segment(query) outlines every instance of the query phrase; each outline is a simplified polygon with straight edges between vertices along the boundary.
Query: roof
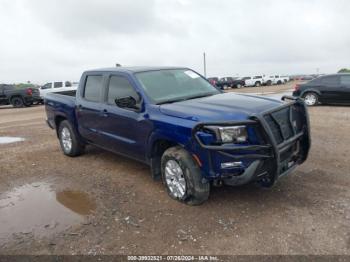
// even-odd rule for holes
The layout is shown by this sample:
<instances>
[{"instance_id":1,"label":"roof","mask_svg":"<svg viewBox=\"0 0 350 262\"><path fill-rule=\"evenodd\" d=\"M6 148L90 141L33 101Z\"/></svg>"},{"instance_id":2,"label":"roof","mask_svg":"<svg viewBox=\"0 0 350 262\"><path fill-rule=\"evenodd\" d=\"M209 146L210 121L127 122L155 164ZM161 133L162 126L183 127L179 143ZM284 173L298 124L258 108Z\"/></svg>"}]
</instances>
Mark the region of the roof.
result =
<instances>
[{"instance_id":1,"label":"roof","mask_svg":"<svg viewBox=\"0 0 350 262\"><path fill-rule=\"evenodd\" d=\"M150 71L166 70L175 69L184 69L184 67L160 67L162 66L154 67L143 67L139 66L141 67L119 67L103 68L91 70L87 70L86 72L115 72L134 73Z\"/></svg>"}]
</instances>

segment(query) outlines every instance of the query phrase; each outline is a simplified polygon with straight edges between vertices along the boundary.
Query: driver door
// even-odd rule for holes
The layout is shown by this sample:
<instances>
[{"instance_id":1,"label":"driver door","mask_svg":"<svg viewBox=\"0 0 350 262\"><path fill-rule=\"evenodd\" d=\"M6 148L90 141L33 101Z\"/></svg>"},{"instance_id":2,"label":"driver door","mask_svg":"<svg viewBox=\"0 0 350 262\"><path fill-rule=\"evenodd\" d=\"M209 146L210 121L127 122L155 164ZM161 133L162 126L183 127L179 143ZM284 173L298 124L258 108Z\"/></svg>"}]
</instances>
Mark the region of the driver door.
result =
<instances>
[{"instance_id":1,"label":"driver door","mask_svg":"<svg viewBox=\"0 0 350 262\"><path fill-rule=\"evenodd\" d=\"M122 108L117 106L115 100L119 98L134 97L141 109L141 101L141 100L139 95L134 88L126 75L118 74L114 74L108 76L106 93L105 98L105 102L102 106L100 133L103 147L117 153L124 154L128 156L142 161L145 160L145 147L147 139L151 130L151 126L145 117L143 111L130 108Z\"/></svg>"}]
</instances>

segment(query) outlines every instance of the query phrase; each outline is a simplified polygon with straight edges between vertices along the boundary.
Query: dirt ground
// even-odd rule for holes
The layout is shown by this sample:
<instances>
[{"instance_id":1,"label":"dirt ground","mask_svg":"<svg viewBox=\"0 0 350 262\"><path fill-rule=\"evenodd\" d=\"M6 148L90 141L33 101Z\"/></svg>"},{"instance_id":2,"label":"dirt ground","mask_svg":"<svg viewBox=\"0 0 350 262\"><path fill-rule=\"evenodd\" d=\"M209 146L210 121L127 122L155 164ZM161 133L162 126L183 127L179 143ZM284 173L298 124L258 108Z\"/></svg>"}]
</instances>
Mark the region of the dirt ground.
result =
<instances>
[{"instance_id":1,"label":"dirt ground","mask_svg":"<svg viewBox=\"0 0 350 262\"><path fill-rule=\"evenodd\" d=\"M147 166L93 147L88 147L86 154L76 158L65 157L62 153L54 132L46 126L44 106L19 109L0 107L0 137L18 137L26 139L19 142L0 145L0 254L209 254L213 255L262 254L350 254L350 134L350 107L332 106L321 106L310 108L312 135L312 148L309 159L292 174L283 178L271 189L262 189L252 185L234 188L230 187L213 188L209 200L201 206L192 207L170 200L161 183L152 180ZM290 90L292 84L279 87L265 88L270 92ZM256 92L257 88L246 88L244 92Z\"/></svg>"}]
</instances>

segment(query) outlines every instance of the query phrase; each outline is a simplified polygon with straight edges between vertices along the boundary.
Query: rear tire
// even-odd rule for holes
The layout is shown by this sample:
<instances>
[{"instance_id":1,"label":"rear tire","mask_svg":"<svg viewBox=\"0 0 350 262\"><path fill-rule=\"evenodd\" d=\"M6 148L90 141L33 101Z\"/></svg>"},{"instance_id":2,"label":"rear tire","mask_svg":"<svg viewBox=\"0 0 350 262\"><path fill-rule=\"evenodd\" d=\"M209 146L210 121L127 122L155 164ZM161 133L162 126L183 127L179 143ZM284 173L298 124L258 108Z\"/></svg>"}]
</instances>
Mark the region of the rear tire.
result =
<instances>
[{"instance_id":1,"label":"rear tire","mask_svg":"<svg viewBox=\"0 0 350 262\"><path fill-rule=\"evenodd\" d=\"M11 98L11 102L10 100L12 106L16 108L19 108L24 107L24 102L22 98L20 97L15 97Z\"/></svg>"},{"instance_id":2,"label":"rear tire","mask_svg":"<svg viewBox=\"0 0 350 262\"><path fill-rule=\"evenodd\" d=\"M84 151L85 146L80 142L77 135L71 125L66 119L59 124L58 133L58 135L61 147L62 150L64 154L68 156L73 157L81 155Z\"/></svg>"},{"instance_id":3,"label":"rear tire","mask_svg":"<svg viewBox=\"0 0 350 262\"><path fill-rule=\"evenodd\" d=\"M200 169L195 162L190 154L180 146L172 147L166 150L163 155L161 161L161 165L162 179L170 197L181 202L191 205L199 205L203 203L208 199L210 191L210 184L203 181Z\"/></svg>"},{"instance_id":4,"label":"rear tire","mask_svg":"<svg viewBox=\"0 0 350 262\"><path fill-rule=\"evenodd\" d=\"M270 80L268 81L267 82L267 86L271 86L272 85L272 81Z\"/></svg>"},{"instance_id":5,"label":"rear tire","mask_svg":"<svg viewBox=\"0 0 350 262\"><path fill-rule=\"evenodd\" d=\"M304 101L307 106L314 106L318 104L319 99L317 94L313 92L308 92L303 95L303 97Z\"/></svg>"}]
</instances>

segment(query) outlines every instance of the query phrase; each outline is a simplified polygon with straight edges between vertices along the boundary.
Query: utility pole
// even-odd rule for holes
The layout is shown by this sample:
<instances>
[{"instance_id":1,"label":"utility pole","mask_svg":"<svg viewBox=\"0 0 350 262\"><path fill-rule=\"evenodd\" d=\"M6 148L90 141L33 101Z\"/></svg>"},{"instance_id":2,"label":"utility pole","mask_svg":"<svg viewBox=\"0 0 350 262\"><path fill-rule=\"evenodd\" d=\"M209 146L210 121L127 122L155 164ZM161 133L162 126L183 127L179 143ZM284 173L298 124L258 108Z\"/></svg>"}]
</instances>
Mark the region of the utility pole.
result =
<instances>
[{"instance_id":1,"label":"utility pole","mask_svg":"<svg viewBox=\"0 0 350 262\"><path fill-rule=\"evenodd\" d=\"M207 73L206 70L207 72L206 63L206 54L204 51L203 56L204 70L204 76L207 77Z\"/></svg>"}]
</instances>

